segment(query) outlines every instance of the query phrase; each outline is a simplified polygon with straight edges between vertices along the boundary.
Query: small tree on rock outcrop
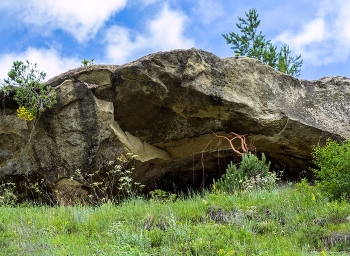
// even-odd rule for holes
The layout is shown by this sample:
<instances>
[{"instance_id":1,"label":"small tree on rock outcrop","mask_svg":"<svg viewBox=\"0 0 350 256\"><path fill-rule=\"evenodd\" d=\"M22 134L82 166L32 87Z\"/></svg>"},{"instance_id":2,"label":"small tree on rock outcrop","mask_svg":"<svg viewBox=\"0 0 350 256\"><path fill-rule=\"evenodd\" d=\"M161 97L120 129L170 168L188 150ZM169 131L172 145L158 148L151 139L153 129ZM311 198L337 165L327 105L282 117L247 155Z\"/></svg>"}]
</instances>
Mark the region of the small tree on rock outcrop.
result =
<instances>
[{"instance_id":1,"label":"small tree on rock outcrop","mask_svg":"<svg viewBox=\"0 0 350 256\"><path fill-rule=\"evenodd\" d=\"M13 62L12 68L8 73L8 79L4 79L4 83L1 89L6 95L14 91L14 100L19 104L19 108L17 111L17 116L22 119L31 121L35 118L38 112L43 112L45 109L50 108L56 103L56 93L54 89L42 82L46 78L46 73L36 69L36 64L32 64L27 59L26 63L19 61Z\"/></svg>"}]
</instances>

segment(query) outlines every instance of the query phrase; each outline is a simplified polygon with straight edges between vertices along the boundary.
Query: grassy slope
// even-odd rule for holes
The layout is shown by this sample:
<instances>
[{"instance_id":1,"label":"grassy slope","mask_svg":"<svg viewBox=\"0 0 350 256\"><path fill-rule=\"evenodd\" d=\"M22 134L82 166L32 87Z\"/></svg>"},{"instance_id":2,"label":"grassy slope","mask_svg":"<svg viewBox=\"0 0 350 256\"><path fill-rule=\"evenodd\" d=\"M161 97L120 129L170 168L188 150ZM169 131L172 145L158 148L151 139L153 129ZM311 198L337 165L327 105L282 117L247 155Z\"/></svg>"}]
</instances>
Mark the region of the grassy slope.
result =
<instances>
[{"instance_id":1,"label":"grassy slope","mask_svg":"<svg viewBox=\"0 0 350 256\"><path fill-rule=\"evenodd\" d=\"M233 195L218 192L214 193L207 192L201 195L196 194L186 199L179 199L175 202L148 201L141 199L134 199L118 205L106 204L96 208L80 206L72 207L0 207L0 255L290 255L348 255L349 252L340 253L334 251L350 250L346 244L326 249L321 240L333 231L350 231L350 204L343 202L329 202L320 196L314 194L307 188L297 191L289 186L268 191L256 191Z\"/></svg>"}]
</instances>

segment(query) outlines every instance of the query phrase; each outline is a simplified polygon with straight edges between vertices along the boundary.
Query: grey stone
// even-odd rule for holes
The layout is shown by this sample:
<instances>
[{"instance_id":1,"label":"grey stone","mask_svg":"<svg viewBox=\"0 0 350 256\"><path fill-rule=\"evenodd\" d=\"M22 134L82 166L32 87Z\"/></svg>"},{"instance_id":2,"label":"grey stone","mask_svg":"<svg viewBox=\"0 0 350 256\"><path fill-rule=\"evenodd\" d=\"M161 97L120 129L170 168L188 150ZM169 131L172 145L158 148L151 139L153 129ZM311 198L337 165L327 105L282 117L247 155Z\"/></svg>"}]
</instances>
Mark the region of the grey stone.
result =
<instances>
[{"instance_id":1,"label":"grey stone","mask_svg":"<svg viewBox=\"0 0 350 256\"><path fill-rule=\"evenodd\" d=\"M176 50L151 54L130 63L119 66L97 65L71 70L48 81L56 90L58 102L52 109L40 114L35 122L27 123L17 118L13 109L0 118L0 173L4 176L29 175L34 172L40 174L53 187L60 179L74 176L74 171L80 169L84 175L99 170L106 171L106 161L115 159L119 155L131 152L138 155L133 176L135 180L154 188L170 189L174 184L179 187L193 186L198 187L203 181L207 184L224 172L226 165L236 157L225 141L213 140L213 132L222 135L231 132L245 134L250 149L265 153L274 168L294 177L310 171L312 146L324 144L327 138L342 140L349 137L350 79L343 77L327 77L314 81L301 80L279 72L255 59L247 58L220 58L211 53L192 48L188 50ZM235 146L239 147L239 141L235 141Z\"/></svg>"}]
</instances>

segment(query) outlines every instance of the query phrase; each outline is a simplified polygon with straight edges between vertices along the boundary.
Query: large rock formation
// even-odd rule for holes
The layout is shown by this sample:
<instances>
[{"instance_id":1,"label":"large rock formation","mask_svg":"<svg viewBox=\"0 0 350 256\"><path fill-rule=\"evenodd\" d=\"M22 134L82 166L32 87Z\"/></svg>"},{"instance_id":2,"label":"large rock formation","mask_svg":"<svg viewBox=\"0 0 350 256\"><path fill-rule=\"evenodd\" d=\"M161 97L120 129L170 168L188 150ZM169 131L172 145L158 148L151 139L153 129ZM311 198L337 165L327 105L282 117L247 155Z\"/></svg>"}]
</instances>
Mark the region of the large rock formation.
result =
<instances>
[{"instance_id":1,"label":"large rock formation","mask_svg":"<svg viewBox=\"0 0 350 256\"><path fill-rule=\"evenodd\" d=\"M207 147L213 136L212 132L222 135L229 132L245 134L249 145L255 147L258 153L265 152L275 170L284 170L286 174L297 176L307 171L311 163L312 146L324 144L328 137L340 140L350 136L349 122L350 80L344 77L328 77L315 81L300 80L276 71L257 60L248 58L220 58L203 50L191 49L156 53L121 66L97 65L75 69L49 80L48 84L56 89L58 101L54 108L39 115L35 122L29 123L18 119L15 114L16 105L12 102L6 102L7 108L0 120L0 174L6 177L20 177L34 174L45 179L49 185L56 188L61 181L75 175L74 171L78 169L85 175L98 170L106 170L106 162L128 152L138 155L133 175L134 179L147 185L151 189L155 187L165 189L169 188L174 184L179 187L198 186L203 182L203 166L207 184L224 172L226 166L235 156L226 143L215 140Z\"/></svg>"}]
</instances>

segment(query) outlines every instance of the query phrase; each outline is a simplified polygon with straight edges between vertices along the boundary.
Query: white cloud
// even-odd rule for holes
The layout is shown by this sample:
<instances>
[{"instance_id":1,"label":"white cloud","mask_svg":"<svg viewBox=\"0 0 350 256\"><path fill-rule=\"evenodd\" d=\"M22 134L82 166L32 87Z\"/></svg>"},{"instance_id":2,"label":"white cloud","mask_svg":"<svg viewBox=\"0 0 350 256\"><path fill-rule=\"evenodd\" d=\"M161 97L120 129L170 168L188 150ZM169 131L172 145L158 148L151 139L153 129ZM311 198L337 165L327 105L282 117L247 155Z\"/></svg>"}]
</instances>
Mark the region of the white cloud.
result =
<instances>
[{"instance_id":1,"label":"white cloud","mask_svg":"<svg viewBox=\"0 0 350 256\"><path fill-rule=\"evenodd\" d=\"M317 18L317 19L310 21L308 24L304 25L302 31L298 34L293 36L291 31L286 31L279 35L275 40L284 42L285 41L293 42L293 44L296 47L322 41L324 39L325 35L325 23L323 19L321 18Z\"/></svg>"},{"instance_id":2,"label":"white cloud","mask_svg":"<svg viewBox=\"0 0 350 256\"><path fill-rule=\"evenodd\" d=\"M224 15L224 11L222 6L218 0L200 0L196 3L198 4L195 8L194 12L199 16L199 20L205 24L209 24L214 20L223 16Z\"/></svg>"},{"instance_id":3,"label":"white cloud","mask_svg":"<svg viewBox=\"0 0 350 256\"><path fill-rule=\"evenodd\" d=\"M193 46L193 41L184 37L183 35L184 26L187 20L187 18L184 14L177 12L169 10L168 6L165 6L161 12L159 17L149 23L149 28L151 36L152 44L155 49L162 50L168 50L176 48L187 48Z\"/></svg>"},{"instance_id":4,"label":"white cloud","mask_svg":"<svg viewBox=\"0 0 350 256\"><path fill-rule=\"evenodd\" d=\"M339 0L333 1L323 0L319 5L321 9L315 11L316 17L311 17L308 23L302 25L300 30L295 32L289 30L282 33L273 40L288 44L295 54L301 54L303 59L313 65L324 65L332 63L346 62L350 56L350 2Z\"/></svg>"},{"instance_id":5,"label":"white cloud","mask_svg":"<svg viewBox=\"0 0 350 256\"><path fill-rule=\"evenodd\" d=\"M130 60L130 56L134 55L136 51L140 51L147 47L147 42L146 38L142 37L143 36L138 35L133 40L131 37L131 31L125 28L117 26L112 26L114 27L109 28L106 35L105 42L107 43L106 52L106 57L109 61L114 63L112 64L124 64L128 60Z\"/></svg>"},{"instance_id":6,"label":"white cloud","mask_svg":"<svg viewBox=\"0 0 350 256\"><path fill-rule=\"evenodd\" d=\"M114 64L122 64L135 58L147 53L157 51L164 51L174 49L186 49L194 46L194 40L187 38L183 35L185 25L188 20L186 16L182 13L170 10L167 5L165 5L158 16L153 20L146 23L146 31L143 33L137 33L133 36L131 30L117 26L113 26L107 30L105 41L107 43L106 58Z\"/></svg>"},{"instance_id":7,"label":"white cloud","mask_svg":"<svg viewBox=\"0 0 350 256\"><path fill-rule=\"evenodd\" d=\"M53 49L44 49L28 48L25 52L19 53L7 53L0 56L0 78L7 78L7 73L11 68L14 61L24 61L28 60L32 63L37 63L37 69L43 71L47 74L45 79L48 80L55 76L74 68L80 67L80 61L75 58L65 58L61 57L57 51Z\"/></svg>"},{"instance_id":8,"label":"white cloud","mask_svg":"<svg viewBox=\"0 0 350 256\"><path fill-rule=\"evenodd\" d=\"M49 30L61 29L70 33L80 42L86 41L95 35L97 32L111 16L125 7L127 0L84 0L83 2L79 1L63 0L27 0L20 4L9 5L7 0L2 0L5 1L0 7L14 13L13 17L17 17L29 27L41 29L44 31Z\"/></svg>"}]
</instances>

